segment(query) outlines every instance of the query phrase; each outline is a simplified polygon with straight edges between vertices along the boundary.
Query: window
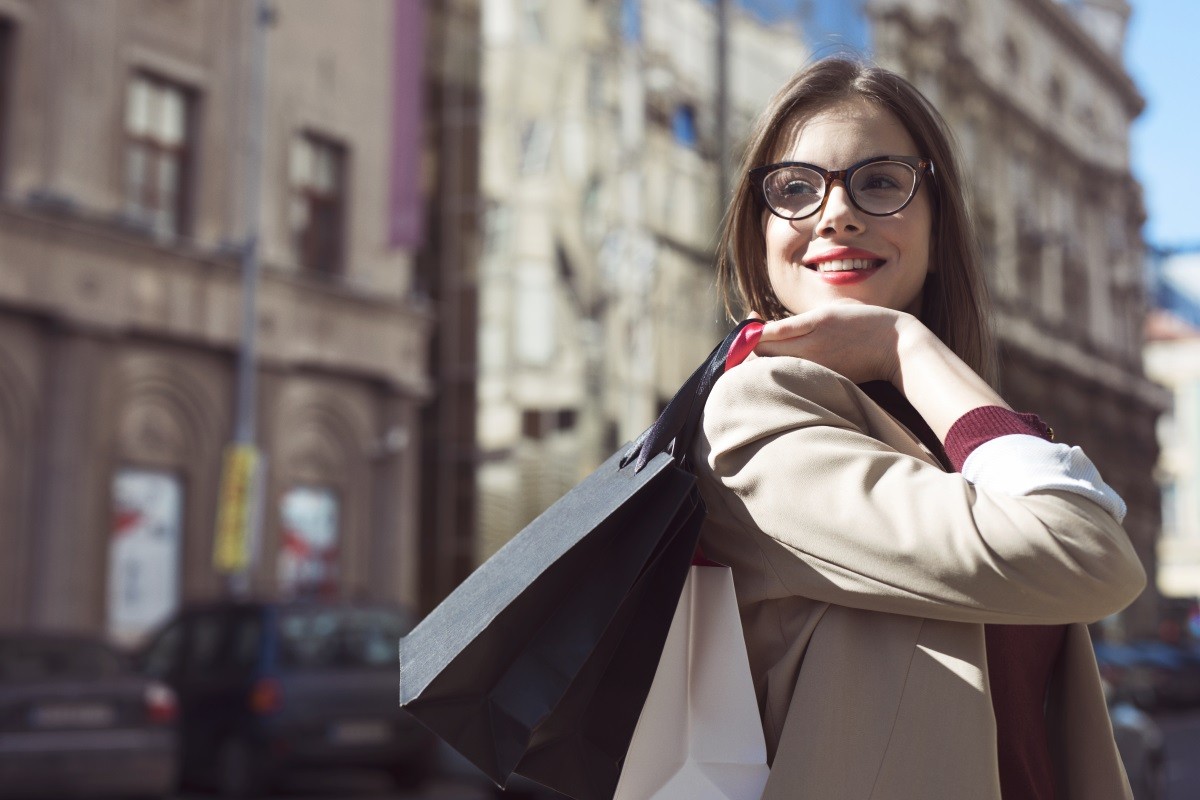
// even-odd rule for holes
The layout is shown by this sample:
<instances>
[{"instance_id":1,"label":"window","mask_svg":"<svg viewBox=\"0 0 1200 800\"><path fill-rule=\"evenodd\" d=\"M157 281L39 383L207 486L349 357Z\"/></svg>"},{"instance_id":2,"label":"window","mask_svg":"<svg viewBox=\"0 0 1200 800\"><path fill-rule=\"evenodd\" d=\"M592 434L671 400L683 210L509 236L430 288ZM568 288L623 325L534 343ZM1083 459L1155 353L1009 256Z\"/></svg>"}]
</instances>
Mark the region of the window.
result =
<instances>
[{"instance_id":1,"label":"window","mask_svg":"<svg viewBox=\"0 0 1200 800\"><path fill-rule=\"evenodd\" d=\"M512 214L511 207L496 201L490 201L484 216L484 236L483 253L488 260L498 260L507 253L512 230Z\"/></svg>"},{"instance_id":2,"label":"window","mask_svg":"<svg viewBox=\"0 0 1200 800\"><path fill-rule=\"evenodd\" d=\"M1047 96L1051 109L1056 112L1061 112L1064 105L1064 90L1062 80L1057 76L1053 76L1048 80L1047 91Z\"/></svg>"},{"instance_id":3,"label":"window","mask_svg":"<svg viewBox=\"0 0 1200 800\"><path fill-rule=\"evenodd\" d=\"M1168 480L1162 484L1161 493L1161 505L1162 523L1161 527L1164 535L1168 537L1173 537L1179 535L1178 516L1177 512L1178 506L1177 486L1174 480Z\"/></svg>"},{"instance_id":4,"label":"window","mask_svg":"<svg viewBox=\"0 0 1200 800\"><path fill-rule=\"evenodd\" d=\"M640 2L636 0L620 0L620 27L624 40L630 42L641 42L643 29Z\"/></svg>"},{"instance_id":5,"label":"window","mask_svg":"<svg viewBox=\"0 0 1200 800\"><path fill-rule=\"evenodd\" d=\"M593 53L588 57L587 86L586 92L588 109L592 111L600 111L604 109L606 104L605 84L606 76L606 63L604 58L600 55Z\"/></svg>"},{"instance_id":6,"label":"window","mask_svg":"<svg viewBox=\"0 0 1200 800\"><path fill-rule=\"evenodd\" d=\"M336 667L366 667L382 669L395 669L396 641L411 630L412 621L399 612L383 609L334 609L317 607L285 609L281 614L279 624L280 666L298 671Z\"/></svg>"},{"instance_id":7,"label":"window","mask_svg":"<svg viewBox=\"0 0 1200 800\"><path fill-rule=\"evenodd\" d=\"M11 78L11 56L13 33L13 24L0 16L0 187L4 186L7 121L8 93Z\"/></svg>"},{"instance_id":8,"label":"window","mask_svg":"<svg viewBox=\"0 0 1200 800\"><path fill-rule=\"evenodd\" d=\"M147 675L157 678L166 678L176 673L181 665L183 637L184 630L182 622L175 622L161 632L144 652L142 663L143 670Z\"/></svg>"},{"instance_id":9,"label":"window","mask_svg":"<svg viewBox=\"0 0 1200 800\"><path fill-rule=\"evenodd\" d=\"M257 613L244 612L239 614L231 621L232 627L232 638L229 656L230 666L239 669L252 667L257 663L262 645L262 623Z\"/></svg>"},{"instance_id":10,"label":"window","mask_svg":"<svg viewBox=\"0 0 1200 800\"><path fill-rule=\"evenodd\" d=\"M342 271L345 189L345 148L339 144L311 133L304 133L293 141L290 170L292 199L290 226L297 258L302 268L318 274L335 275Z\"/></svg>"},{"instance_id":11,"label":"window","mask_svg":"<svg viewBox=\"0 0 1200 800\"><path fill-rule=\"evenodd\" d=\"M513 286L513 307L519 311L513 316L514 356L524 366L539 367L547 366L552 362L557 351L557 313L556 281L554 274L534 264L529 264L515 272Z\"/></svg>"},{"instance_id":12,"label":"window","mask_svg":"<svg viewBox=\"0 0 1200 800\"><path fill-rule=\"evenodd\" d=\"M695 148L697 141L696 116L694 107L689 104L681 104L675 108L672 120L672 128L676 141L687 148Z\"/></svg>"},{"instance_id":13,"label":"window","mask_svg":"<svg viewBox=\"0 0 1200 800\"><path fill-rule=\"evenodd\" d=\"M523 0L521 12L521 33L522 41L527 44L540 44L546 42L545 17L545 0Z\"/></svg>"},{"instance_id":14,"label":"window","mask_svg":"<svg viewBox=\"0 0 1200 800\"><path fill-rule=\"evenodd\" d=\"M109 678L121 674L122 666L118 656L106 646L85 639L63 638L47 638L8 636L0 645L0 681L7 687L16 682L67 681L74 683L86 682L101 678Z\"/></svg>"},{"instance_id":15,"label":"window","mask_svg":"<svg viewBox=\"0 0 1200 800\"><path fill-rule=\"evenodd\" d=\"M128 86L125 126L125 213L130 220L161 234L174 235L186 232L187 217L188 183L192 150L191 136L193 99L191 93L184 87L149 74L134 74Z\"/></svg>"},{"instance_id":16,"label":"window","mask_svg":"<svg viewBox=\"0 0 1200 800\"><path fill-rule=\"evenodd\" d=\"M1063 300L1065 308L1069 310L1069 319L1074 334L1086 338L1090 322L1090 305L1089 276L1081 248L1072 244L1065 249L1063 261Z\"/></svg>"},{"instance_id":17,"label":"window","mask_svg":"<svg viewBox=\"0 0 1200 800\"><path fill-rule=\"evenodd\" d=\"M1011 37L1006 36L1002 44L1002 48L1004 68L1010 79L1015 79L1020 75L1021 67L1021 56L1017 46Z\"/></svg>"},{"instance_id":18,"label":"window","mask_svg":"<svg viewBox=\"0 0 1200 800\"><path fill-rule=\"evenodd\" d=\"M116 472L112 485L112 515L108 553L107 625L109 636L120 642L132 643L160 623L176 609L180 596L179 577L181 556L183 487L178 476L164 472L126 467Z\"/></svg>"},{"instance_id":19,"label":"window","mask_svg":"<svg viewBox=\"0 0 1200 800\"><path fill-rule=\"evenodd\" d=\"M189 618L188 644L186 661L180 664L183 672L189 678L206 678L239 673L256 664L260 654L262 625L258 611L238 609L213 609L200 612Z\"/></svg>"},{"instance_id":20,"label":"window","mask_svg":"<svg viewBox=\"0 0 1200 800\"><path fill-rule=\"evenodd\" d=\"M535 119L526 122L523 126L520 133L520 153L519 170L522 175L538 175L544 173L548 168L553 138L553 125L546 119Z\"/></svg>"},{"instance_id":21,"label":"window","mask_svg":"<svg viewBox=\"0 0 1200 800\"><path fill-rule=\"evenodd\" d=\"M220 666L225 654L228 633L224 614L218 612L198 616L192 620L190 645L186 665L186 672L196 676L202 676L211 673Z\"/></svg>"},{"instance_id":22,"label":"window","mask_svg":"<svg viewBox=\"0 0 1200 800\"><path fill-rule=\"evenodd\" d=\"M526 409L522 412L522 434L526 439L540 440L555 432L573 430L577 423L577 410L569 408L549 410Z\"/></svg>"},{"instance_id":23,"label":"window","mask_svg":"<svg viewBox=\"0 0 1200 800\"><path fill-rule=\"evenodd\" d=\"M334 595L337 589L339 501L335 492L326 487L296 486L286 491L281 501L281 540L277 566L277 572L281 593L287 596Z\"/></svg>"},{"instance_id":24,"label":"window","mask_svg":"<svg viewBox=\"0 0 1200 800\"><path fill-rule=\"evenodd\" d=\"M1018 255L1018 278L1022 295L1030 301L1031 305L1026 308L1027 312L1040 314L1042 306L1041 302L1044 237L1029 222L1019 221L1018 226L1017 251Z\"/></svg>"},{"instance_id":25,"label":"window","mask_svg":"<svg viewBox=\"0 0 1200 800\"><path fill-rule=\"evenodd\" d=\"M594 175L588 181L582 201L582 231L586 241L590 245L598 249L606 232L608 224L605 217L603 205L603 185L600 177Z\"/></svg>"}]
</instances>

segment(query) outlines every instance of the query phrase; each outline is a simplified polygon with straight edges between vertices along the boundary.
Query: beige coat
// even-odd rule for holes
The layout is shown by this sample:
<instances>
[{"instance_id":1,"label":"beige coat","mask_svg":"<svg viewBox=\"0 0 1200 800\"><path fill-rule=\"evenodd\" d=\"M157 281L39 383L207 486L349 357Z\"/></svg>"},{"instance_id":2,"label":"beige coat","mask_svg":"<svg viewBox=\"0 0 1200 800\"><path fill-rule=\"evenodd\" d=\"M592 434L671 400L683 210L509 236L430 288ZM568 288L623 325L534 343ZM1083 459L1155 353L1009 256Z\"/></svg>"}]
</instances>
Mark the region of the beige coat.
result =
<instances>
[{"instance_id":1,"label":"beige coat","mask_svg":"<svg viewBox=\"0 0 1200 800\"><path fill-rule=\"evenodd\" d=\"M1000 800L994 717L989 691L983 626L987 623L1071 624L1052 679L1047 722L1060 800L1103 800L1132 797L1113 739L1086 625L1128 605L1144 587L1145 574L1123 528L1099 506L1077 495L1052 490L1014 497L975 487L958 474L945 472L912 434L844 377L804 360L780 357L751 360L720 377L714 389L692 454L709 514L702 540L707 554L733 570L772 768L764 800Z\"/></svg>"}]
</instances>

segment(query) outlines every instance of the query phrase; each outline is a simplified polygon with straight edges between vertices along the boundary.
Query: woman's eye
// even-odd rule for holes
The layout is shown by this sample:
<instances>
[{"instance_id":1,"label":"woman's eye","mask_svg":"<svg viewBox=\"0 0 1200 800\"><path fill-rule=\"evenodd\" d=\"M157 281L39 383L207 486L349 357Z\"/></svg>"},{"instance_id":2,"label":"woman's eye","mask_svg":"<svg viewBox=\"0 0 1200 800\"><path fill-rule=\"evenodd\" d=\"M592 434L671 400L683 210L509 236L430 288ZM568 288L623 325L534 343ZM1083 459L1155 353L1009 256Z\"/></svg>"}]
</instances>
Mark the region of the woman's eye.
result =
<instances>
[{"instance_id":1,"label":"woman's eye","mask_svg":"<svg viewBox=\"0 0 1200 800\"><path fill-rule=\"evenodd\" d=\"M784 196L792 197L813 195L817 194L817 189L813 184L807 181L793 180L782 185L779 192Z\"/></svg>"},{"instance_id":2,"label":"woman's eye","mask_svg":"<svg viewBox=\"0 0 1200 800\"><path fill-rule=\"evenodd\" d=\"M859 182L862 189L868 191L889 190L899 188L899 182L889 175L880 173L866 176L863 180Z\"/></svg>"}]
</instances>

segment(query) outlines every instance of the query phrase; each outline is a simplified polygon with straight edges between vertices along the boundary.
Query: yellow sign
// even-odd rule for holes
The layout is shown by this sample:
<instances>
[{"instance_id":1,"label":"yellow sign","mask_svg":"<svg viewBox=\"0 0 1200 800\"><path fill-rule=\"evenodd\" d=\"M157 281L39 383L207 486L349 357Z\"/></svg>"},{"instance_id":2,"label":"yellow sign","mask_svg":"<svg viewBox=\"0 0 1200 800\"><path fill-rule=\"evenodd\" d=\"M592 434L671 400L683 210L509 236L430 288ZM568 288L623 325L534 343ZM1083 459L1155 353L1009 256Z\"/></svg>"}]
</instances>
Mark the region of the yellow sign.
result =
<instances>
[{"instance_id":1,"label":"yellow sign","mask_svg":"<svg viewBox=\"0 0 1200 800\"><path fill-rule=\"evenodd\" d=\"M254 491L259 459L257 447L247 444L231 444L226 447L224 454L214 545L214 566L219 572L230 573L242 571L249 565L252 545L251 536L252 521L254 512Z\"/></svg>"}]
</instances>

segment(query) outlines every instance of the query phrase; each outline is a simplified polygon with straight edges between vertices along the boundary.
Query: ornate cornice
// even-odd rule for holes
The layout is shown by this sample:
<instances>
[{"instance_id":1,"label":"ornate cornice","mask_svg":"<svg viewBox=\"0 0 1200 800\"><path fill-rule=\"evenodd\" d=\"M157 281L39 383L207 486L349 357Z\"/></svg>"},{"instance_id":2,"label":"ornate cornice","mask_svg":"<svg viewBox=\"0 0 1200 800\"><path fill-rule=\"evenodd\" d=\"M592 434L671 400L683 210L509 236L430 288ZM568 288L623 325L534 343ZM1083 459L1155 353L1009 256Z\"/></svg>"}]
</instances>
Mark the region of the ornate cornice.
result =
<instances>
[{"instance_id":1,"label":"ornate cornice","mask_svg":"<svg viewBox=\"0 0 1200 800\"><path fill-rule=\"evenodd\" d=\"M1132 120L1144 110L1146 102L1122 64L1106 53L1060 4L1052 0L1010 0L1021 5L1114 91ZM876 20L893 19L901 21L911 32L921 28L911 9L898 3L882 7L870 7L869 12ZM957 37L960 23L953 17L953 5L939 6L938 15L930 20L930 29L951 40ZM955 58L956 65L971 64L970 58Z\"/></svg>"},{"instance_id":2,"label":"ornate cornice","mask_svg":"<svg viewBox=\"0 0 1200 800\"><path fill-rule=\"evenodd\" d=\"M1027 318L998 309L994 317L999 338L1002 343L1068 374L1093 383L1119 396L1132 399L1157 412L1168 410L1173 402L1169 391L1149 379L1143 374L1122 367L1119 362L1096 355L1072 341L1048 338L1045 330Z\"/></svg>"},{"instance_id":3,"label":"ornate cornice","mask_svg":"<svg viewBox=\"0 0 1200 800\"><path fill-rule=\"evenodd\" d=\"M1061 4L1052 0L1012 0L1022 5L1049 29L1112 87L1120 97L1131 118L1138 116L1145 107L1146 102L1122 64L1104 51L1100 46L1079 24Z\"/></svg>"},{"instance_id":4,"label":"ornate cornice","mask_svg":"<svg viewBox=\"0 0 1200 800\"><path fill-rule=\"evenodd\" d=\"M0 276L0 307L49 318L60 324L85 327L112 336L134 336L168 340L210 350L227 351L237 348L240 336L240 275L237 262L183 245L161 243L113 225L71 213L37 210L0 202L0 250L6 257ZM263 368L313 369L368 378L418 398L431 394L426 352L433 319L431 313L407 301L305 278L279 269L264 269L259 291L259 347Z\"/></svg>"}]
</instances>

